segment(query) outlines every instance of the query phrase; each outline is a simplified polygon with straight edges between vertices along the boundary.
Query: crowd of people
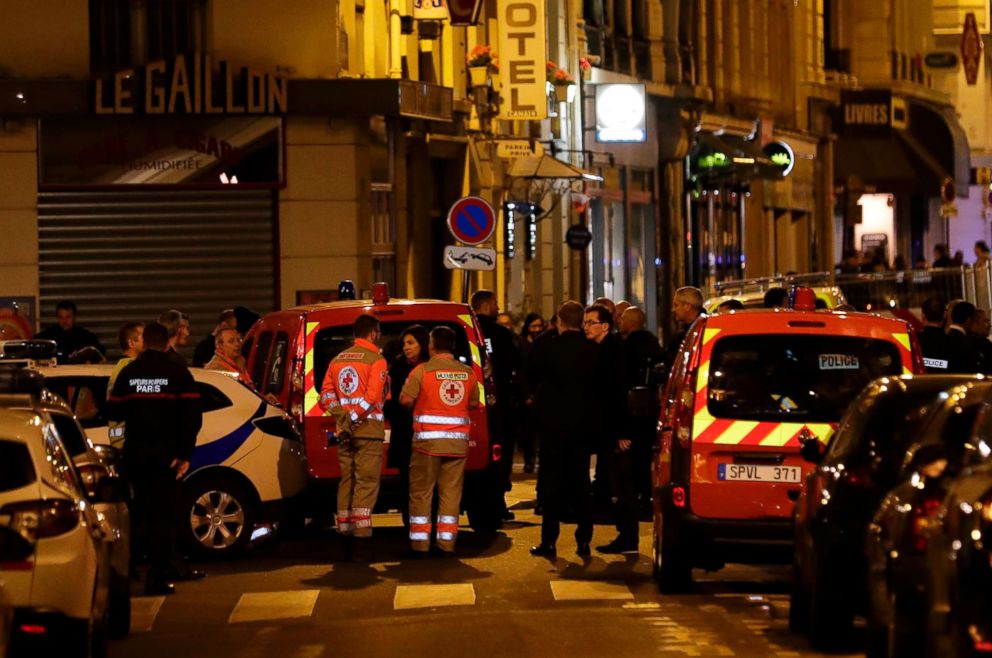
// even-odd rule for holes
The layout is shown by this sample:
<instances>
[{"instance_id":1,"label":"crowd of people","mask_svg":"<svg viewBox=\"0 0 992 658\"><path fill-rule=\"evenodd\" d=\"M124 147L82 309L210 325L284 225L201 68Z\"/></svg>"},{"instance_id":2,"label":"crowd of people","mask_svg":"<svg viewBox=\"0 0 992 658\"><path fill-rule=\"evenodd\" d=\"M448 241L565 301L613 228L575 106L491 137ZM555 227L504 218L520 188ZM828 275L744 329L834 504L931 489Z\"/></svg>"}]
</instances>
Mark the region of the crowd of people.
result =
<instances>
[{"instance_id":1,"label":"crowd of people","mask_svg":"<svg viewBox=\"0 0 992 658\"><path fill-rule=\"evenodd\" d=\"M922 256L909 268L905 257L898 255L889 264L885 247L878 247L860 252L855 249L845 249L842 261L834 267L837 273L844 274L882 273L892 271L898 272L910 269L946 268L959 268L967 266L975 268L988 268L990 264L990 248L984 240L975 241L973 248L975 259L971 264L965 262L964 251L956 250L952 256L948 245L943 243L936 244L933 249L933 260L929 263Z\"/></svg>"}]
</instances>

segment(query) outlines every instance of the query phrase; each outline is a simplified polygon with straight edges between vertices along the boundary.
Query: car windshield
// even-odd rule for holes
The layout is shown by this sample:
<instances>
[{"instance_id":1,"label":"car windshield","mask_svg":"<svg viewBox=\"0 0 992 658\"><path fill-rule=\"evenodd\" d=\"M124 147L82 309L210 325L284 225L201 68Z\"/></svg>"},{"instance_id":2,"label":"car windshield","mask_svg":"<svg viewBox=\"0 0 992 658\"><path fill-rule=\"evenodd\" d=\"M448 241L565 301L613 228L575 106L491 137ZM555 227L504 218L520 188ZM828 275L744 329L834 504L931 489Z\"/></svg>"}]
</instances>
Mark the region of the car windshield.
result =
<instances>
[{"instance_id":1,"label":"car windshield","mask_svg":"<svg viewBox=\"0 0 992 658\"><path fill-rule=\"evenodd\" d=\"M0 492L12 491L35 482L36 476L33 464L27 446L22 443L0 439Z\"/></svg>"},{"instance_id":2,"label":"car windshield","mask_svg":"<svg viewBox=\"0 0 992 658\"><path fill-rule=\"evenodd\" d=\"M867 461L871 455L886 455L899 456L919 438L924 425L923 420L929 413L934 402L943 389L942 387L904 390L898 387L893 387L886 390L874 386L854 403L845 422L836 434L826 458L827 462Z\"/></svg>"},{"instance_id":3,"label":"car windshield","mask_svg":"<svg viewBox=\"0 0 992 658\"><path fill-rule=\"evenodd\" d=\"M438 326L445 326L453 329L456 335L455 357L467 366L472 364L468 336L462 324L453 322L422 320L405 320L381 323L382 338L379 342L384 357L389 364L402 352L401 334L407 328L416 325L424 327L428 332ZM315 338L314 349L314 366L315 382L320 386L331 360L354 342L351 324L319 330Z\"/></svg>"},{"instance_id":4,"label":"car windshield","mask_svg":"<svg viewBox=\"0 0 992 658\"><path fill-rule=\"evenodd\" d=\"M885 340L829 335L784 334L780 335L738 335L718 339L714 347L709 368L708 393L708 410L714 417L763 421L837 422L849 404L869 382L879 377L900 374L902 367L897 346Z\"/></svg>"}]
</instances>

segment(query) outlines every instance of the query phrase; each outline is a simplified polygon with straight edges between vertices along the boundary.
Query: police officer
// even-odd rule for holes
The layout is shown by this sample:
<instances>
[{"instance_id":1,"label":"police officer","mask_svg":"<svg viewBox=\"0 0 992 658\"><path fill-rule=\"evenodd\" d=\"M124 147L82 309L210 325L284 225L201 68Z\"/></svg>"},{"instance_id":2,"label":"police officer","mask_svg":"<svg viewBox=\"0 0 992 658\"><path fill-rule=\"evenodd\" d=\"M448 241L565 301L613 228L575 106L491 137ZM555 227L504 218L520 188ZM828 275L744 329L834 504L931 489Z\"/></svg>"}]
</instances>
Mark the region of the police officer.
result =
<instances>
[{"instance_id":1,"label":"police officer","mask_svg":"<svg viewBox=\"0 0 992 658\"><path fill-rule=\"evenodd\" d=\"M417 366L408 377L401 393L400 403L413 409L414 434L410 471L409 521L411 548L417 555L429 551L431 527L430 515L435 486L438 492L439 504L436 522L438 548L445 554L453 554L458 530L458 521L471 426L469 411L480 406L480 389L478 380L470 367L457 361L453 355L456 338L454 330L440 325L431 331L429 349L431 358L428 362Z\"/></svg>"},{"instance_id":2,"label":"police officer","mask_svg":"<svg viewBox=\"0 0 992 658\"><path fill-rule=\"evenodd\" d=\"M920 331L918 335L923 360L927 373L934 374L949 374L951 348L950 339L945 332L945 305L939 297L932 296L925 299L921 307L924 320L924 326Z\"/></svg>"},{"instance_id":3,"label":"police officer","mask_svg":"<svg viewBox=\"0 0 992 658\"><path fill-rule=\"evenodd\" d=\"M119 372L108 402L108 417L124 422L125 438L122 459L123 472L133 491L131 518L133 523L132 540L148 551L149 569L145 589L147 595L171 594L175 590L170 580L200 578L203 572L179 570L175 554L175 529L178 483L187 471L196 440L196 428L200 425L197 387L188 369L175 363L166 354L169 331L160 323L149 323L143 331L144 352ZM140 550L132 550L132 555L140 555Z\"/></svg>"},{"instance_id":4,"label":"police officer","mask_svg":"<svg viewBox=\"0 0 992 658\"><path fill-rule=\"evenodd\" d=\"M321 387L320 407L336 420L338 453L341 475L337 498L337 530L346 537L367 538L372 536L372 513L379 491L384 437L385 433L383 407L388 389L386 385L387 365L376 344L381 337L380 324L376 318L366 314L358 317L353 326L354 344L340 353L330 364Z\"/></svg>"}]
</instances>

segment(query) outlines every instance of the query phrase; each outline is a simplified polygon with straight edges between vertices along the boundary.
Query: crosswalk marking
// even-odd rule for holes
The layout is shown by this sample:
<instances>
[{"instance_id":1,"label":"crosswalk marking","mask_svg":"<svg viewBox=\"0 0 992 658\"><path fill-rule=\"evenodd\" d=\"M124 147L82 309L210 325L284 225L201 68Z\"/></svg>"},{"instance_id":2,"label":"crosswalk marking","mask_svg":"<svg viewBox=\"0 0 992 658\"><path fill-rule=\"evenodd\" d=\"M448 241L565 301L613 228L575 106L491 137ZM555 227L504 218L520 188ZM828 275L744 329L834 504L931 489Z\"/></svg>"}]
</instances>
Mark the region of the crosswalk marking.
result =
<instances>
[{"instance_id":1,"label":"crosswalk marking","mask_svg":"<svg viewBox=\"0 0 992 658\"><path fill-rule=\"evenodd\" d=\"M165 596L159 596L155 597L133 597L131 600L131 632L146 632L151 630L155 620L165 600Z\"/></svg>"},{"instance_id":2,"label":"crosswalk marking","mask_svg":"<svg viewBox=\"0 0 992 658\"><path fill-rule=\"evenodd\" d=\"M229 617L229 623L233 623L305 617L309 617L312 613L319 594L319 590L299 590L255 593L246 593L242 595Z\"/></svg>"},{"instance_id":3,"label":"crosswalk marking","mask_svg":"<svg viewBox=\"0 0 992 658\"><path fill-rule=\"evenodd\" d=\"M558 601L581 600L632 600L634 597L626 584L612 583L596 581L584 581L565 580L561 581L552 581L550 584L554 598Z\"/></svg>"},{"instance_id":4,"label":"crosswalk marking","mask_svg":"<svg viewBox=\"0 0 992 658\"><path fill-rule=\"evenodd\" d=\"M472 605L476 604L476 596L473 584L443 584L439 585L397 585L394 597L394 610L447 606Z\"/></svg>"}]
</instances>

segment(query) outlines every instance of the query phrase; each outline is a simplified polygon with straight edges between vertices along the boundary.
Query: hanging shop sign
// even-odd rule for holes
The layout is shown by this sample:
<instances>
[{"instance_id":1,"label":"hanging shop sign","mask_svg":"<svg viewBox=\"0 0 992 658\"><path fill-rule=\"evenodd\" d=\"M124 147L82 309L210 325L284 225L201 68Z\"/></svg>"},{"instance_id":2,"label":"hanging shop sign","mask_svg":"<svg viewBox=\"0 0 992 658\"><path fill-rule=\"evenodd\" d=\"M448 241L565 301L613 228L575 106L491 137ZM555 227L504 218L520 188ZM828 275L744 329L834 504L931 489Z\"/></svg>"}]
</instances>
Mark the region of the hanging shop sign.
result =
<instances>
[{"instance_id":1,"label":"hanging shop sign","mask_svg":"<svg viewBox=\"0 0 992 658\"><path fill-rule=\"evenodd\" d=\"M646 95L645 86L641 84L597 84L595 98L596 120L596 142L646 142Z\"/></svg>"},{"instance_id":2,"label":"hanging shop sign","mask_svg":"<svg viewBox=\"0 0 992 658\"><path fill-rule=\"evenodd\" d=\"M544 148L542 144L536 141L523 139L501 139L496 141L497 147L497 156L501 158L510 159L520 157L539 157L544 155Z\"/></svg>"},{"instance_id":3,"label":"hanging shop sign","mask_svg":"<svg viewBox=\"0 0 992 658\"><path fill-rule=\"evenodd\" d=\"M99 115L160 114L278 114L287 112L287 78L253 68L237 66L225 61L220 61L216 71L210 55L182 54L171 60L158 60L137 68L130 68L116 72L110 79L98 79L94 81L94 112Z\"/></svg>"},{"instance_id":4,"label":"hanging shop sign","mask_svg":"<svg viewBox=\"0 0 992 658\"><path fill-rule=\"evenodd\" d=\"M933 69L953 69L958 66L959 60L957 53L947 51L937 51L928 53L924 57L924 62L927 67Z\"/></svg>"},{"instance_id":5,"label":"hanging shop sign","mask_svg":"<svg viewBox=\"0 0 992 658\"><path fill-rule=\"evenodd\" d=\"M978 30L976 18L974 12L968 12L965 16L962 32L960 48L967 83L970 87L976 84L982 57L982 41Z\"/></svg>"},{"instance_id":6,"label":"hanging shop sign","mask_svg":"<svg viewBox=\"0 0 992 658\"><path fill-rule=\"evenodd\" d=\"M262 187L281 187L285 182L282 140L282 118L265 116L161 117L154 119L138 116L110 117L54 117L41 119L39 134L39 187L74 187L136 185L222 187L234 184Z\"/></svg>"},{"instance_id":7,"label":"hanging shop sign","mask_svg":"<svg viewBox=\"0 0 992 658\"><path fill-rule=\"evenodd\" d=\"M506 120L538 120L547 118L546 65L546 34L545 29L546 15L545 0L498 0L497 7L499 34L501 97L498 118Z\"/></svg>"},{"instance_id":8,"label":"hanging shop sign","mask_svg":"<svg viewBox=\"0 0 992 658\"><path fill-rule=\"evenodd\" d=\"M592 240L592 234L587 226L581 224L577 224L569 227L566 233L565 240L569 247L574 250L581 251L588 247Z\"/></svg>"},{"instance_id":9,"label":"hanging shop sign","mask_svg":"<svg viewBox=\"0 0 992 658\"><path fill-rule=\"evenodd\" d=\"M788 176L792 171L795 165L795 154L792 148L786 142L778 141L774 141L765 145L762 150L774 164L782 168L782 177Z\"/></svg>"}]
</instances>

